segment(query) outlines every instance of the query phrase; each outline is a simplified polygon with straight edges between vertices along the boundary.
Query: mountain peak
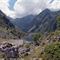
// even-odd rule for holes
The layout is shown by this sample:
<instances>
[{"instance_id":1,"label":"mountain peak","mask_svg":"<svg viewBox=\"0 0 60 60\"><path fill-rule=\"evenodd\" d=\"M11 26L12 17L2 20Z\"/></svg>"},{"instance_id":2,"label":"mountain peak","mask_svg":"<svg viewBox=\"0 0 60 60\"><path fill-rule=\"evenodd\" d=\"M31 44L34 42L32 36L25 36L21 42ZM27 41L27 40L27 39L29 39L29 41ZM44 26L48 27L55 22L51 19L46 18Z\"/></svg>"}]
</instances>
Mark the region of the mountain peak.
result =
<instances>
[{"instance_id":1,"label":"mountain peak","mask_svg":"<svg viewBox=\"0 0 60 60\"><path fill-rule=\"evenodd\" d=\"M52 12L48 9L46 9L41 12L42 13L50 13Z\"/></svg>"},{"instance_id":2,"label":"mountain peak","mask_svg":"<svg viewBox=\"0 0 60 60\"><path fill-rule=\"evenodd\" d=\"M31 29L28 30L31 32L39 32L37 31L42 32L54 31L56 26L55 16L53 15L52 11L48 10L50 9L46 9L43 11L38 15L34 18L33 23L34 23ZM51 26L52 24L52 28Z\"/></svg>"},{"instance_id":3,"label":"mountain peak","mask_svg":"<svg viewBox=\"0 0 60 60\"><path fill-rule=\"evenodd\" d=\"M49 9L45 9L44 11L49 11L47 12L51 11Z\"/></svg>"}]
</instances>

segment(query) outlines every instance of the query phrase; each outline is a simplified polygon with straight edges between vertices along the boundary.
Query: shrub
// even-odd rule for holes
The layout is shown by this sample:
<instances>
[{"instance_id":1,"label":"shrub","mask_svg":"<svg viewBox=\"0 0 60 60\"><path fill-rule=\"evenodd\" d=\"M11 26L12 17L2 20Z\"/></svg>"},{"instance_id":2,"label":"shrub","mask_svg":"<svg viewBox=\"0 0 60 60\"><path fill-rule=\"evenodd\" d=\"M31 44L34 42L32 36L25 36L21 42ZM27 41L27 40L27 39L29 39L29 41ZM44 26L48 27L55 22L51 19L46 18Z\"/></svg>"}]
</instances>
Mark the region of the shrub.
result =
<instances>
[{"instance_id":1,"label":"shrub","mask_svg":"<svg viewBox=\"0 0 60 60\"><path fill-rule=\"evenodd\" d=\"M45 47L44 52L44 60L60 60L60 43L56 42L56 43L51 44Z\"/></svg>"},{"instance_id":2,"label":"shrub","mask_svg":"<svg viewBox=\"0 0 60 60\"><path fill-rule=\"evenodd\" d=\"M60 30L60 16L58 16L56 20L57 22L57 29Z\"/></svg>"},{"instance_id":3,"label":"shrub","mask_svg":"<svg viewBox=\"0 0 60 60\"><path fill-rule=\"evenodd\" d=\"M41 33L37 33L33 35L33 41L37 44L35 45L39 45L39 41L41 40L42 36L42 34Z\"/></svg>"}]
</instances>

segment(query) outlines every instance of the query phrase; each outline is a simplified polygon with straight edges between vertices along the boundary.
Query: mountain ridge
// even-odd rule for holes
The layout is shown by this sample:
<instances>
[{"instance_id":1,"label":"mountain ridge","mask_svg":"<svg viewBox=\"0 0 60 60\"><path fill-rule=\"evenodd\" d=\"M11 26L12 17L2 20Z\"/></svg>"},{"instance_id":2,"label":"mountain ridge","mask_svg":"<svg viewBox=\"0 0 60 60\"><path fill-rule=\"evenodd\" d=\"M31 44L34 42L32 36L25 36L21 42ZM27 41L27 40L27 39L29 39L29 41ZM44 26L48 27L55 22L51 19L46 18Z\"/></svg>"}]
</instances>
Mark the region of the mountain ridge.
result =
<instances>
[{"instance_id":1,"label":"mountain ridge","mask_svg":"<svg viewBox=\"0 0 60 60\"><path fill-rule=\"evenodd\" d=\"M35 29L41 29L39 30L40 32L42 31L43 33L44 31L42 31L42 30L44 30L45 27L44 26L47 26L43 24L48 24L49 23L50 24L50 27L51 27L51 24L53 24L52 22L54 22L54 24L56 23L55 18L56 16L54 16L54 14L50 10L47 9L42 12L40 14L35 17L33 21L33 28L34 26L37 26L33 29L31 31L28 31L29 32L33 31L34 32ZM52 30L54 31L55 29L53 29L54 27L50 28ZM41 28L38 27L41 25L42 27ZM36 32L38 32L38 30ZM43 25L44 25L44 26ZM53 26L53 25L52 25ZM48 28L48 27L47 28ZM40 30L41 30L41 31ZM47 31L47 30L46 31Z\"/></svg>"}]
</instances>

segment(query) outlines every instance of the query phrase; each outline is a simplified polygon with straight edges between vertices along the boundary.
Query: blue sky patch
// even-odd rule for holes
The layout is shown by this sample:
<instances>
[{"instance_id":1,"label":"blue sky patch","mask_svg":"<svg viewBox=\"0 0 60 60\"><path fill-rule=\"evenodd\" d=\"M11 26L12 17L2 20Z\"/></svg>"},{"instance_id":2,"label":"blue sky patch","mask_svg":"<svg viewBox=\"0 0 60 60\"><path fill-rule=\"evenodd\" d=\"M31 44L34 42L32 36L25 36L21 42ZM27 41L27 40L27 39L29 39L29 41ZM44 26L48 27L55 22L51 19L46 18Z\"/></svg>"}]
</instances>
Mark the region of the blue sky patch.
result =
<instances>
[{"instance_id":1,"label":"blue sky patch","mask_svg":"<svg viewBox=\"0 0 60 60\"><path fill-rule=\"evenodd\" d=\"M17 0L9 0L9 9L12 10L14 9L14 6Z\"/></svg>"}]
</instances>

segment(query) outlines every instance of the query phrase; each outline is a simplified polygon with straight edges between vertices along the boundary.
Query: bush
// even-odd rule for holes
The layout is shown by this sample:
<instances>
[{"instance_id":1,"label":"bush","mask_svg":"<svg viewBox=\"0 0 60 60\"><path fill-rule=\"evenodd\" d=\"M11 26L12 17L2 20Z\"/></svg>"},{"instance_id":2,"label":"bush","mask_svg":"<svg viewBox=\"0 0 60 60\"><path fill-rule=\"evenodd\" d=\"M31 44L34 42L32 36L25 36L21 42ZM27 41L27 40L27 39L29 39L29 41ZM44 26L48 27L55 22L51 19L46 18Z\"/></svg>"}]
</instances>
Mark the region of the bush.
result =
<instances>
[{"instance_id":1,"label":"bush","mask_svg":"<svg viewBox=\"0 0 60 60\"><path fill-rule=\"evenodd\" d=\"M58 16L56 20L57 22L57 29L60 30L60 16Z\"/></svg>"},{"instance_id":2,"label":"bush","mask_svg":"<svg viewBox=\"0 0 60 60\"><path fill-rule=\"evenodd\" d=\"M60 60L60 43L56 42L56 43L51 44L45 47L44 52L44 60Z\"/></svg>"},{"instance_id":3,"label":"bush","mask_svg":"<svg viewBox=\"0 0 60 60\"><path fill-rule=\"evenodd\" d=\"M37 33L33 35L33 41L37 44L35 45L39 45L39 43L42 37L42 34L41 33Z\"/></svg>"}]
</instances>

